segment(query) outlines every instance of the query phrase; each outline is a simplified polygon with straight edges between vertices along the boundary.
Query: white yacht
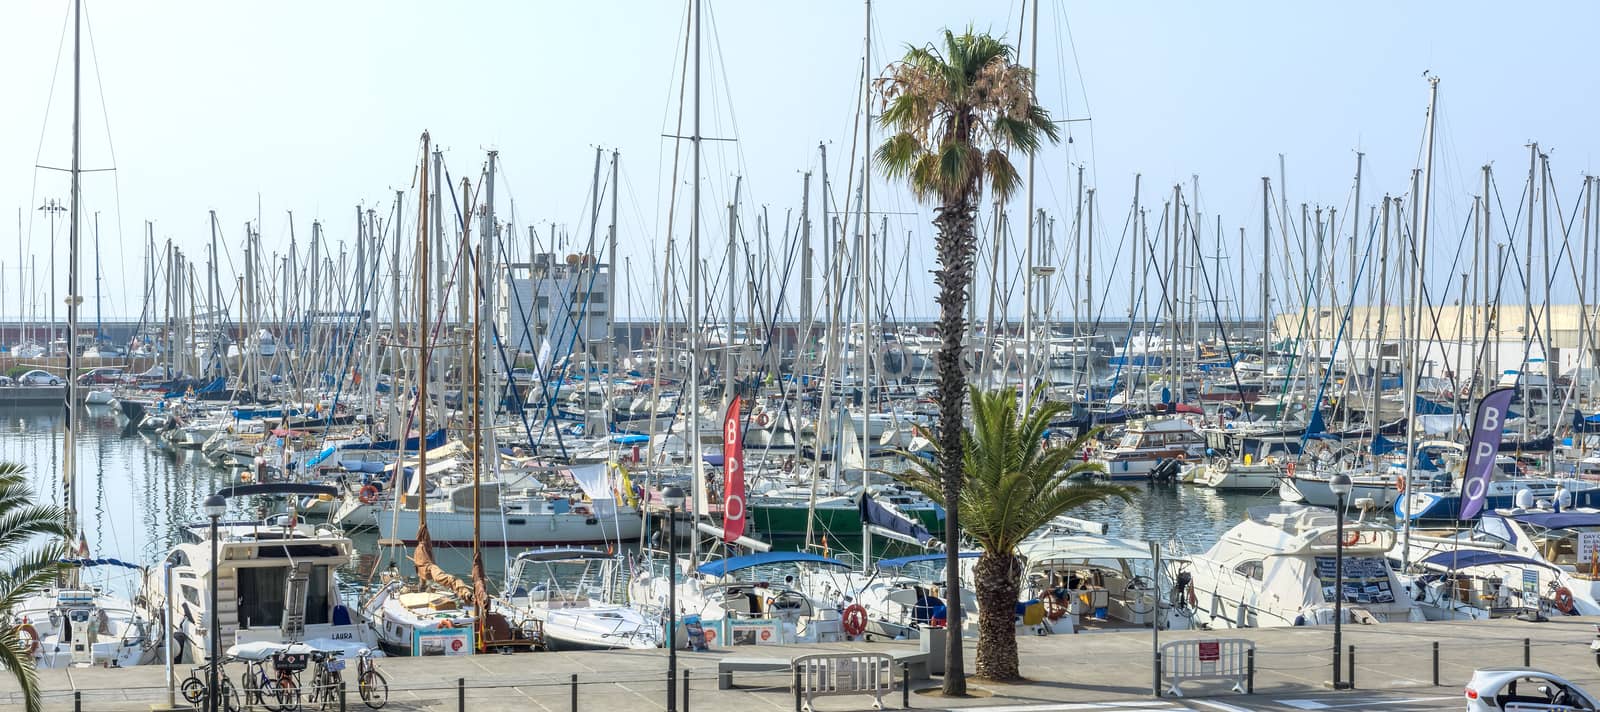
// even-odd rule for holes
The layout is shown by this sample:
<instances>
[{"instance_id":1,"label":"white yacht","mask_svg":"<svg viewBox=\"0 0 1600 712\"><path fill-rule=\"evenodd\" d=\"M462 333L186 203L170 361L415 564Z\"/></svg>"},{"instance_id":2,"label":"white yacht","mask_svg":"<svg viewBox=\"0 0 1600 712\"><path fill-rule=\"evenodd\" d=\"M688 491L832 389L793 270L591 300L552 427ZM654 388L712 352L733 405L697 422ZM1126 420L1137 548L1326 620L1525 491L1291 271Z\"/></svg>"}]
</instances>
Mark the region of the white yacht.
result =
<instances>
[{"instance_id":1,"label":"white yacht","mask_svg":"<svg viewBox=\"0 0 1600 712\"><path fill-rule=\"evenodd\" d=\"M224 522L217 528L218 562L215 579L211 561L210 523L195 524L181 530L185 541L171 549L163 565L152 568L146 576L145 616L171 622L175 660L191 662L204 657L203 648L213 619L221 637L222 649L238 643L263 641L276 643L307 642L323 649L343 649L350 655L374 644L371 634L342 598L334 572L352 563L356 553L353 542L332 528L295 522L292 513L262 521ZM217 588L219 611L208 611L212 586Z\"/></svg>"},{"instance_id":2,"label":"white yacht","mask_svg":"<svg viewBox=\"0 0 1600 712\"><path fill-rule=\"evenodd\" d=\"M6 624L17 627L38 668L55 668L101 666L120 667L159 662L158 629L155 621L126 600L109 592L107 587L84 584L81 577L92 569L121 569L143 574L143 568L115 559L72 559L65 562L73 567L68 578L78 581L75 585L53 586L27 597L8 612Z\"/></svg>"},{"instance_id":3,"label":"white yacht","mask_svg":"<svg viewBox=\"0 0 1600 712\"><path fill-rule=\"evenodd\" d=\"M677 602L681 618L686 615L698 616L709 641L715 646L752 644L761 645L843 641L844 631L840 601L816 599L801 590L799 584L810 572L798 570L831 567L837 570L850 569L848 563L806 552L763 552L709 562L678 578ZM665 611L669 591L666 571L639 571L629 585L630 601L648 612Z\"/></svg>"},{"instance_id":4,"label":"white yacht","mask_svg":"<svg viewBox=\"0 0 1600 712\"><path fill-rule=\"evenodd\" d=\"M1532 495L1519 495L1525 506L1486 512L1466 531L1411 529L1409 559L1412 563L1468 559L1473 561L1492 556L1499 560L1478 565L1479 573L1508 583L1514 589L1515 605L1531 609L1539 604L1550 610L1573 615L1600 615L1600 509L1532 507ZM1538 600L1522 600L1525 585L1535 584ZM1398 548L1390 558L1401 559Z\"/></svg>"},{"instance_id":5,"label":"white yacht","mask_svg":"<svg viewBox=\"0 0 1600 712\"><path fill-rule=\"evenodd\" d=\"M1165 561L1157 571L1148 543L1089 534L1046 535L1031 537L1018 546L1017 553L1025 562L1022 598L1043 601L1050 632L1066 633L1151 627L1158 624L1166 630L1191 628L1193 611L1181 597L1175 601L1162 600L1162 591L1178 590L1175 561Z\"/></svg>"},{"instance_id":6,"label":"white yacht","mask_svg":"<svg viewBox=\"0 0 1600 712\"><path fill-rule=\"evenodd\" d=\"M1343 590L1336 592L1335 581L1340 565L1336 514L1327 508L1279 504L1250 508L1247 520L1233 527L1207 552L1190 558L1196 623L1212 628L1316 625L1333 623L1335 595L1342 595L1345 622L1422 621L1422 617L1387 564L1386 555L1395 543L1395 531L1387 525L1363 520L1345 523L1342 552Z\"/></svg>"},{"instance_id":7,"label":"white yacht","mask_svg":"<svg viewBox=\"0 0 1600 712\"><path fill-rule=\"evenodd\" d=\"M541 630L546 649L651 649L662 645L662 629L660 619L625 605L618 557L601 550L563 547L524 551L517 556L507 577L506 592L497 598L498 608L512 626L526 630Z\"/></svg>"},{"instance_id":8,"label":"white yacht","mask_svg":"<svg viewBox=\"0 0 1600 712\"><path fill-rule=\"evenodd\" d=\"M1205 455L1206 445L1204 437L1186 420L1180 418L1141 419L1131 424L1115 447L1101 451L1093 460L1105 467L1105 476L1112 480L1127 479L1144 479L1158 464L1168 461L1200 458Z\"/></svg>"},{"instance_id":9,"label":"white yacht","mask_svg":"<svg viewBox=\"0 0 1600 712\"><path fill-rule=\"evenodd\" d=\"M1250 491L1266 492L1278 487L1282 479L1293 471L1291 463L1301 452L1299 437L1279 436L1275 437L1249 437L1240 439L1236 453L1212 458L1198 467L1193 479L1193 483L1221 490Z\"/></svg>"},{"instance_id":10,"label":"white yacht","mask_svg":"<svg viewBox=\"0 0 1600 712\"><path fill-rule=\"evenodd\" d=\"M481 540L504 546L527 547L554 545L593 544L637 540L641 533L643 518L639 508L609 500L585 500L581 497L526 490L511 490L497 481L481 485L477 498ZM473 489L468 486L451 491L448 500L430 504L427 516L432 542L441 545L470 545L473 540ZM382 539L399 539L408 545L415 544L419 521L418 511L412 508L374 512L375 523Z\"/></svg>"}]
</instances>

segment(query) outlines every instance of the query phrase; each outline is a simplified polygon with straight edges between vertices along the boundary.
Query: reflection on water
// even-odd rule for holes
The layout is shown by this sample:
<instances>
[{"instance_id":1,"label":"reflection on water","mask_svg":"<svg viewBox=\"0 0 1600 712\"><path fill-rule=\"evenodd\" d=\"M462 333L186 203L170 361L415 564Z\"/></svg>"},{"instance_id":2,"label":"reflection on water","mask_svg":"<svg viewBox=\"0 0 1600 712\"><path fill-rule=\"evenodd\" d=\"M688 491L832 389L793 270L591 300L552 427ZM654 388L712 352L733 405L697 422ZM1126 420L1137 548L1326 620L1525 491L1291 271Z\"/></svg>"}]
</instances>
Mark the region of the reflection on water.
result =
<instances>
[{"instance_id":1,"label":"reflection on water","mask_svg":"<svg viewBox=\"0 0 1600 712\"><path fill-rule=\"evenodd\" d=\"M178 541L180 528L197 519L200 500L227 484L227 474L209 465L197 451L174 449L121 423L115 410L107 407L85 407L79 417L78 458L79 503L83 530L93 556L118 558L146 565L154 564ZM1173 553L1196 553L1210 546L1220 533L1242 519L1248 506L1276 501L1276 495L1220 494L1206 488L1140 485L1132 503L1113 501L1079 509L1073 516L1105 522L1111 535L1172 544ZM25 464L40 495L59 505L61 494L62 411L57 407L14 407L0 410L0 459ZM358 534L353 537L363 560L341 574L347 590L376 580L382 569L396 563L407 575L413 571L408 547L381 546L375 534ZM447 571L465 575L471 570L471 548L439 548L435 557ZM501 578L514 551L486 546L483 561L492 581ZM229 503L236 515L256 516L260 503L244 500ZM884 550L879 556L908 552Z\"/></svg>"}]
</instances>

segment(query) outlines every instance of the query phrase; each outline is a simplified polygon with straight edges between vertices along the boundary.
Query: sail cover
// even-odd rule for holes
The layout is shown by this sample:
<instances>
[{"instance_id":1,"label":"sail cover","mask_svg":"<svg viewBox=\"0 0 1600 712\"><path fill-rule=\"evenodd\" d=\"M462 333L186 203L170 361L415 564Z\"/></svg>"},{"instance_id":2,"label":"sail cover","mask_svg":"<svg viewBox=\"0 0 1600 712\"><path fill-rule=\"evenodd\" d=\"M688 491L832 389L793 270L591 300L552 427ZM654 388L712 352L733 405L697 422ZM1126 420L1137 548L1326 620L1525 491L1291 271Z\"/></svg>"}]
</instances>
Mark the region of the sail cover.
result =
<instances>
[{"instance_id":1,"label":"sail cover","mask_svg":"<svg viewBox=\"0 0 1600 712\"><path fill-rule=\"evenodd\" d=\"M919 544L926 545L933 535L920 523L909 518L895 509L877 502L868 492L863 491L859 500L860 516L863 524L875 526L915 539Z\"/></svg>"}]
</instances>

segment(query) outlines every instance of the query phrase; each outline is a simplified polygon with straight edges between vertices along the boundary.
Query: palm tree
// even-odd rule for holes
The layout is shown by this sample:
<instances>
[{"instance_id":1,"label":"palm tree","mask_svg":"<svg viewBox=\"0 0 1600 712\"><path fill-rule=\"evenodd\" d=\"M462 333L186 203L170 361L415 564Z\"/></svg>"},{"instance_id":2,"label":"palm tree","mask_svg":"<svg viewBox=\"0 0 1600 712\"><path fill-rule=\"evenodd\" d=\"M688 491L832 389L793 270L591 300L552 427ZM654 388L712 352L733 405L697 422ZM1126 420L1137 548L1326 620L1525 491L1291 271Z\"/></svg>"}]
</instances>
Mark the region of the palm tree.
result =
<instances>
[{"instance_id":1,"label":"palm tree","mask_svg":"<svg viewBox=\"0 0 1600 712\"><path fill-rule=\"evenodd\" d=\"M1100 466L1075 457L1094 433L1086 432L1064 447L1045 449L1044 440L1050 421L1070 409L1064 402L1045 400L1040 392L1030 399L1031 410L1019 414L1016 390L1008 388L987 392L971 389L973 429L963 434L963 477L959 499L964 531L983 548L973 573L979 610L979 637L975 669L980 677L1001 681L1020 679L1014 613L1021 585L1021 572L1014 551L1025 537L1068 510L1109 498L1130 499L1131 488L1109 484L1072 481L1075 475L1102 470ZM940 468L913 457L914 467L900 478L951 510L951 502L944 499Z\"/></svg>"},{"instance_id":2,"label":"palm tree","mask_svg":"<svg viewBox=\"0 0 1600 712\"><path fill-rule=\"evenodd\" d=\"M904 178L919 201L934 204L938 269L934 273L940 308L938 327L942 342L936 357L939 465L942 500L946 501L947 589L950 593L950 620L959 620L959 580L957 563L961 526L959 490L963 481L963 409L967 388L961 357L976 245L975 216L983 184L1000 201L1012 193L1020 181L1008 153L1013 149L1031 154L1045 137L1054 142L1059 135L1047 112L1034 102L1033 72L1013 62L1013 48L990 35L968 31L959 36L946 29L942 49L931 44L910 48L876 83L884 103L879 122L893 133L877 151L877 159L890 178ZM945 696L966 695L960 626L952 626L946 649Z\"/></svg>"},{"instance_id":3,"label":"palm tree","mask_svg":"<svg viewBox=\"0 0 1600 712\"><path fill-rule=\"evenodd\" d=\"M0 614L14 610L21 601L52 584L59 573L61 560L69 554L70 533L64 508L36 503L23 466L15 463L0 463ZM13 674L24 696L26 709L30 712L40 709L40 695L34 661L21 633L21 625L8 616L0 626L0 663Z\"/></svg>"}]
</instances>

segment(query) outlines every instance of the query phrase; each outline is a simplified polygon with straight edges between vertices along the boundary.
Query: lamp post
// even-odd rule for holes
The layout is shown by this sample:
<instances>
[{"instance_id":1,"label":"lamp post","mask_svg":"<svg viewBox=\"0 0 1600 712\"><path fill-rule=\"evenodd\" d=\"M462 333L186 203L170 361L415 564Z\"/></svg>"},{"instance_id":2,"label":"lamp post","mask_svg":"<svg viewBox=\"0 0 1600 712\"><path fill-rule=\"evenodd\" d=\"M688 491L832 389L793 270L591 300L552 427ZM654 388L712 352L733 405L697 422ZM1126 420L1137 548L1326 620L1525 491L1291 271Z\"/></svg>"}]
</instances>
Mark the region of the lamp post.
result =
<instances>
[{"instance_id":1,"label":"lamp post","mask_svg":"<svg viewBox=\"0 0 1600 712\"><path fill-rule=\"evenodd\" d=\"M1333 680L1332 687L1336 690L1350 689L1350 683L1343 680L1341 670L1342 638L1343 563L1345 508L1346 497L1351 493L1353 486L1351 478L1341 471L1330 478L1329 489L1336 497L1336 552L1334 610L1335 614L1333 648Z\"/></svg>"},{"instance_id":2,"label":"lamp post","mask_svg":"<svg viewBox=\"0 0 1600 712\"><path fill-rule=\"evenodd\" d=\"M208 623L209 643L208 648L207 707L210 712L220 712L220 632L217 621L219 608L218 597L219 580L218 576L219 560L218 527L220 517L226 513L226 499L217 494L212 494L202 502L202 511L210 519L211 561L211 573L209 589L209 619Z\"/></svg>"},{"instance_id":3,"label":"lamp post","mask_svg":"<svg viewBox=\"0 0 1600 712\"><path fill-rule=\"evenodd\" d=\"M669 582L668 601L668 664L666 712L673 712L677 710L676 680L677 674L676 647L676 557L677 551L675 529L678 510L685 504L686 496L681 488L674 486L668 486L661 493L663 503L667 506L669 515L666 536L669 556L668 563Z\"/></svg>"}]
</instances>

